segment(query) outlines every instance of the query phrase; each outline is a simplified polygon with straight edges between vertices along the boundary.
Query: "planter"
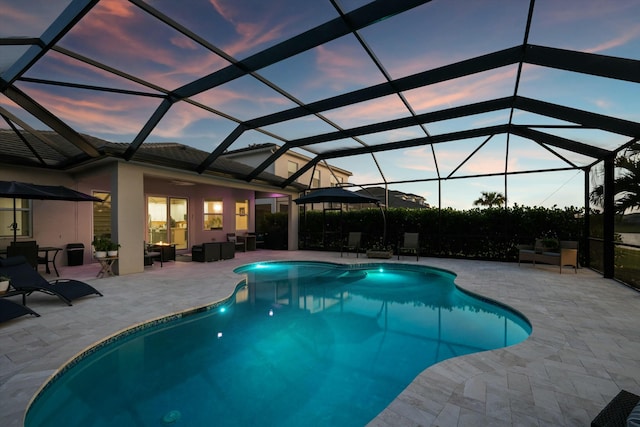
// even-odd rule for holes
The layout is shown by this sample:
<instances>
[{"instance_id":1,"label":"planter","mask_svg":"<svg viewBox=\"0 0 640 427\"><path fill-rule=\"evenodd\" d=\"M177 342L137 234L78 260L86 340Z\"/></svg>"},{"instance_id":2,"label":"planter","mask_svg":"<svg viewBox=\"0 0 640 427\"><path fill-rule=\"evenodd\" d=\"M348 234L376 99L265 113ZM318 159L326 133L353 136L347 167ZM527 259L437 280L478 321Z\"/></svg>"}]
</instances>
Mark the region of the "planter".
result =
<instances>
[{"instance_id":1,"label":"planter","mask_svg":"<svg viewBox=\"0 0 640 427\"><path fill-rule=\"evenodd\" d=\"M107 251L107 255L110 257L117 257L118 255L118 250L110 250L112 251Z\"/></svg>"},{"instance_id":2,"label":"planter","mask_svg":"<svg viewBox=\"0 0 640 427\"><path fill-rule=\"evenodd\" d=\"M370 258L390 259L393 255L392 251L376 250L368 250L366 253L367 257Z\"/></svg>"},{"instance_id":3,"label":"planter","mask_svg":"<svg viewBox=\"0 0 640 427\"><path fill-rule=\"evenodd\" d=\"M95 257L98 258L106 258L107 256L107 251L95 251Z\"/></svg>"}]
</instances>

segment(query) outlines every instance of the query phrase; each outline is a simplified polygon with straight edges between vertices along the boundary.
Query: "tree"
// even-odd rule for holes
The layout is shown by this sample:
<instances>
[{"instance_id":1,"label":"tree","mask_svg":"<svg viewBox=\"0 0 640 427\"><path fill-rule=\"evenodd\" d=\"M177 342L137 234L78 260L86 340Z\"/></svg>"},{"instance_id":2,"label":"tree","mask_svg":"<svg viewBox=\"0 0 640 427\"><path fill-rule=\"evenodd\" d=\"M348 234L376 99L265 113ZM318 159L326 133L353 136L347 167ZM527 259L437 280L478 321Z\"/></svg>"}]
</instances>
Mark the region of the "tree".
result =
<instances>
[{"instance_id":1,"label":"tree","mask_svg":"<svg viewBox=\"0 0 640 427\"><path fill-rule=\"evenodd\" d=\"M503 194L498 192L490 192L482 191L481 194L482 196L473 202L474 206L485 206L490 208L495 206L499 207L505 204L505 198Z\"/></svg>"},{"instance_id":2,"label":"tree","mask_svg":"<svg viewBox=\"0 0 640 427\"><path fill-rule=\"evenodd\" d=\"M616 214L623 214L627 211L636 209L640 209L640 143L634 143L619 156L615 159L616 177L614 180L614 203ZM598 184L590 193L590 201L597 206L603 206L604 192L604 184Z\"/></svg>"}]
</instances>

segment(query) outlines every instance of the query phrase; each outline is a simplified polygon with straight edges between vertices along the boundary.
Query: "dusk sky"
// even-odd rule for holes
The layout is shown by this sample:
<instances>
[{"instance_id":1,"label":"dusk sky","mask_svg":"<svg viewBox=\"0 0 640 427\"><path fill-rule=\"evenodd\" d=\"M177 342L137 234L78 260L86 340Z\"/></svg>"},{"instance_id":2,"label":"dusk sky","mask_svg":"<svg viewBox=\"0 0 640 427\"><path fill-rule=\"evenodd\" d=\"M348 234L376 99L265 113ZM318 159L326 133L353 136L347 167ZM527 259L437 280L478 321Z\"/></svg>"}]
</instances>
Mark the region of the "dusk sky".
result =
<instances>
[{"instance_id":1,"label":"dusk sky","mask_svg":"<svg viewBox=\"0 0 640 427\"><path fill-rule=\"evenodd\" d=\"M115 142L131 142L161 102L161 90L175 89L228 66L230 62L158 20L133 3L123 0L101 0L81 21L23 76L16 86L77 131ZM350 34L257 71L257 76L247 75L191 97L210 111L186 102L176 102L145 141L150 142L175 141L210 152L236 128L237 123L298 106L295 101L313 102L387 81L355 36ZM435 0L357 31L392 80L519 45L524 41L529 0ZM333 159L329 163L354 173L350 182L358 185L433 179L429 181L389 185L391 189L422 195L434 206L439 202L435 154L440 177L500 173L511 171L563 168L570 166L559 155L579 166L591 164L594 159L559 149L552 152L530 140L511 135L506 159L507 135L496 135L480 148L486 137L377 153ZM253 0L151 0L144 2L235 60L243 59L339 16L329 0ZM528 44L640 60L640 0L536 0ZM636 122L640 121L640 89L637 84L527 64L523 66L517 95ZM399 96L393 95L321 113L322 118L312 115L244 133L229 149L235 149L258 143L285 141L307 136L409 116L409 112ZM404 92L405 99L416 114L514 95L518 64ZM584 176L579 170L548 173L511 175L508 179L509 205L547 206L583 206ZM39 37L71 1L31 0L0 0L2 15L1 37ZM367 145L425 137L473 128L508 123L510 110L482 114L359 137ZM504 176L450 180L442 181L442 206L468 210L483 191L504 191ZM611 150L625 143L630 138L591 129L544 128L545 132ZM10 78L11 66L26 50L26 46L0 46L0 74ZM569 124L515 109L512 123L541 126ZM0 106L38 130L48 128L1 94ZM309 146L306 155L361 145L357 140L347 139ZM96 68L64 54L67 50L132 76L129 80ZM31 78L119 89L112 92L44 84ZM336 0L344 14L369 2L352 0ZM264 84L261 79L271 81L281 93ZM477 152L457 170L458 166L478 148Z\"/></svg>"}]
</instances>

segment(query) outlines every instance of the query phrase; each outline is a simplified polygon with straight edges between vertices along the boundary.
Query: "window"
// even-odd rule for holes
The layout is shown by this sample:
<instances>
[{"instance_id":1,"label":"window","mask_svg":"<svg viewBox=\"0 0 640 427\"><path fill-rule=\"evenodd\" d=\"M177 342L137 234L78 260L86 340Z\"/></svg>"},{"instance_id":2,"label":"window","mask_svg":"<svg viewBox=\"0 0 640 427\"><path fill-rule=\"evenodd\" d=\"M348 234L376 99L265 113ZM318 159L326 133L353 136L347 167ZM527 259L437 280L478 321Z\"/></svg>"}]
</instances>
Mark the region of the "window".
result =
<instances>
[{"instance_id":1,"label":"window","mask_svg":"<svg viewBox=\"0 0 640 427\"><path fill-rule=\"evenodd\" d=\"M220 200L205 200L204 205L204 230L218 230L223 228L223 202Z\"/></svg>"},{"instance_id":2,"label":"window","mask_svg":"<svg viewBox=\"0 0 640 427\"><path fill-rule=\"evenodd\" d=\"M236 216L236 230L248 230L248 200L243 200L245 201L240 201L236 202L236 206L235 210Z\"/></svg>"},{"instance_id":3,"label":"window","mask_svg":"<svg viewBox=\"0 0 640 427\"><path fill-rule=\"evenodd\" d=\"M111 227L111 213L112 209L111 198L111 193L107 192L100 192L94 191L92 195L103 200L102 202L93 202L93 236L96 237L111 236L112 232Z\"/></svg>"},{"instance_id":4,"label":"window","mask_svg":"<svg viewBox=\"0 0 640 427\"><path fill-rule=\"evenodd\" d=\"M336 177L332 174L331 176L330 174L330 186L332 187L336 187L343 182L343 178L341 177Z\"/></svg>"},{"instance_id":5,"label":"window","mask_svg":"<svg viewBox=\"0 0 640 427\"><path fill-rule=\"evenodd\" d=\"M312 188L320 188L320 172L319 170L315 170L313 176L311 187Z\"/></svg>"},{"instance_id":6,"label":"window","mask_svg":"<svg viewBox=\"0 0 640 427\"><path fill-rule=\"evenodd\" d=\"M16 233L17 237L24 236L31 236L31 226L32 222L31 205L30 201L26 199L15 199L15 221L14 220L14 199L6 198L0 198L0 225L1 229L0 233L0 237L14 237L14 223L15 223Z\"/></svg>"},{"instance_id":7,"label":"window","mask_svg":"<svg viewBox=\"0 0 640 427\"><path fill-rule=\"evenodd\" d=\"M292 161L288 161L287 165L288 169L288 177L290 177L298 171L298 165L297 163Z\"/></svg>"}]
</instances>

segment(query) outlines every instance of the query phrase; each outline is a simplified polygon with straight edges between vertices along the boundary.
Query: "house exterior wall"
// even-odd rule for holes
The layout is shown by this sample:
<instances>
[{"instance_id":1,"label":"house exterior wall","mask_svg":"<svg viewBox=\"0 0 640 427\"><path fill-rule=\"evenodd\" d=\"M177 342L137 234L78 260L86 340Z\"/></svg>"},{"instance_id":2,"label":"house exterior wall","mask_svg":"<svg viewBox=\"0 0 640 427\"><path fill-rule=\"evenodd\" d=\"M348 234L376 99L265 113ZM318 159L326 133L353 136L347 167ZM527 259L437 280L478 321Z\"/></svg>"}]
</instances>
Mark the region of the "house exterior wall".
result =
<instances>
[{"instance_id":1,"label":"house exterior wall","mask_svg":"<svg viewBox=\"0 0 640 427\"><path fill-rule=\"evenodd\" d=\"M228 158L253 167L257 167L279 148L275 145L269 145L265 147L262 146L251 149L243 150L233 153L225 154ZM289 161L296 163L299 169L309 162L311 158L289 150L278 158L264 170L268 172L284 178L289 178L289 171L288 167ZM320 185L317 187L329 187L333 184L331 180L332 174L328 167L323 163L317 163L316 170L320 171ZM333 166L331 169L337 178L339 182L348 182L351 172ZM305 185L311 185L313 173L313 168L301 175L297 181Z\"/></svg>"},{"instance_id":2,"label":"house exterior wall","mask_svg":"<svg viewBox=\"0 0 640 427\"><path fill-rule=\"evenodd\" d=\"M36 240L40 246L49 246L65 248L67 243L84 243L86 256L87 248L90 249L91 237L91 220L93 213L92 203L87 202L54 201L42 200L32 200L32 236L19 238L19 240ZM62 185L86 193L91 194L92 189L86 185L79 185L72 176L64 173L22 167L18 168L3 166L0 170L0 180L25 182L44 185ZM5 248L13 240L12 236L0 237L0 247ZM58 265L66 265L66 253L59 253L56 259Z\"/></svg>"},{"instance_id":3,"label":"house exterior wall","mask_svg":"<svg viewBox=\"0 0 640 427\"><path fill-rule=\"evenodd\" d=\"M254 190L230 188L218 185L197 184L192 186L173 186L161 179L148 176L145 180L145 199L149 196L161 196L181 198L186 198L188 205L189 226L188 233L189 247L195 244L214 241L226 241L226 233L241 233L254 231ZM208 199L223 200L223 230L204 229L204 202ZM245 200L249 202L248 222L250 227L246 230L236 230L235 202Z\"/></svg>"},{"instance_id":4,"label":"house exterior wall","mask_svg":"<svg viewBox=\"0 0 640 427\"><path fill-rule=\"evenodd\" d=\"M255 231L255 191L273 191L273 188L224 178L197 175L132 163L114 160L72 174L38 169L3 167L0 171L0 180L19 181L48 185L63 185L88 194L98 191L112 193L112 239L121 244L120 253L121 260L116 268L119 275L143 271L143 253L146 230L146 217L147 197L153 195L157 196L187 198L188 202L189 225L188 230L188 253L192 245L212 241L226 241L226 234L251 232ZM32 200L32 236L19 238L23 240L36 240L40 246L53 246L65 249L68 243L84 243L84 264L94 262L91 243L93 239L93 203L83 202ZM205 230L203 207L206 198L224 200L223 230ZM248 230L236 230L235 202L248 200ZM297 223L292 225L293 216L289 216L290 250L297 250ZM67 255L64 249L56 258L56 265L61 266L67 265ZM0 248L7 247L14 238L8 236L0 238ZM171 184L173 180L188 180L196 185L184 186ZM296 193L290 193L287 198L297 197ZM282 189L277 189L280 193L285 194Z\"/></svg>"}]
</instances>

